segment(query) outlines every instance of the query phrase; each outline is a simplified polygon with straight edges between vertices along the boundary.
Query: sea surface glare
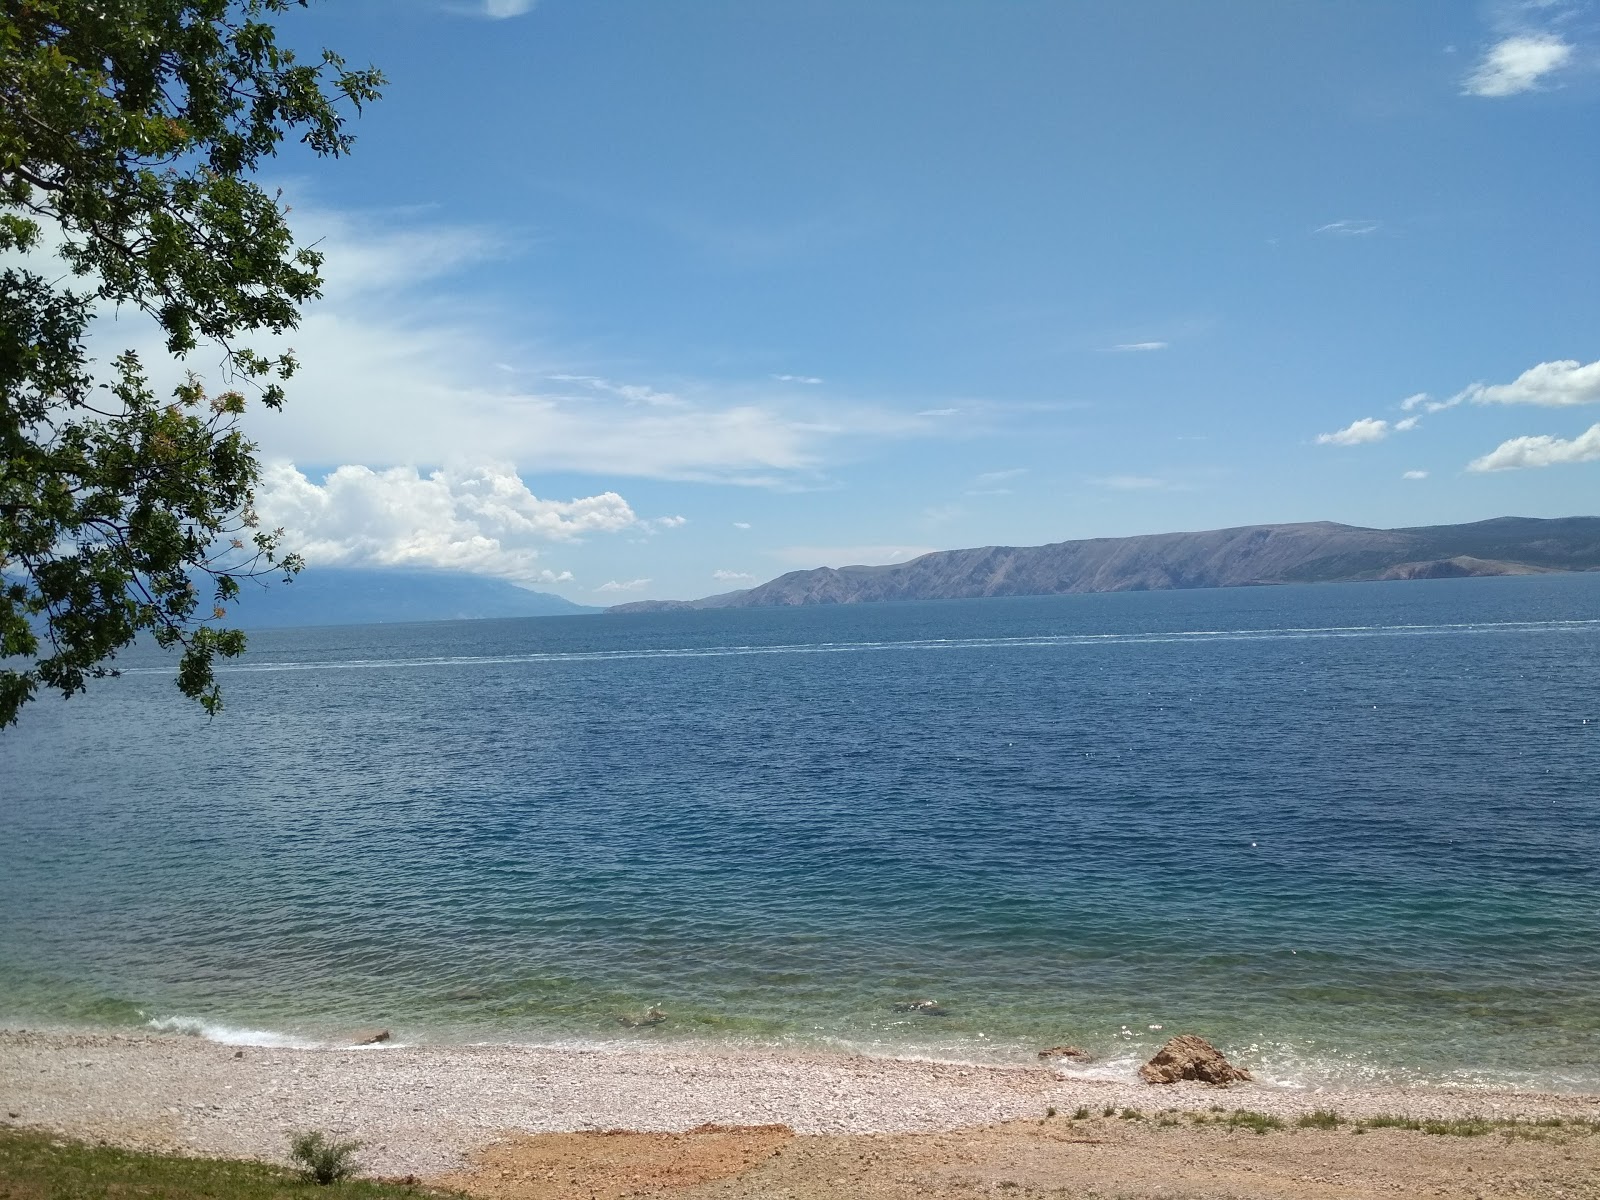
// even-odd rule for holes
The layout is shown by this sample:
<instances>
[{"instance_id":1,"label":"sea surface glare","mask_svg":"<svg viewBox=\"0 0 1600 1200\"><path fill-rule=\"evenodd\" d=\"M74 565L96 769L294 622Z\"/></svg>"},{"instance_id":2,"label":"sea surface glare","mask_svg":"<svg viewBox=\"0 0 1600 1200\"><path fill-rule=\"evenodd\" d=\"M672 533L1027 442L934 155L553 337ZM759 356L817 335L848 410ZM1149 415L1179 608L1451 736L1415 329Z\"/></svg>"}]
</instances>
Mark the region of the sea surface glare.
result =
<instances>
[{"instance_id":1,"label":"sea surface glare","mask_svg":"<svg viewBox=\"0 0 1600 1200\"><path fill-rule=\"evenodd\" d=\"M1085 1071L1124 1077L1173 1032L1201 1032L1269 1081L1423 1080L1600 1090L1600 574L1565 576L330 628L253 634L248 659L224 673L227 711L213 722L180 697L159 651L128 655L129 673L67 703L41 698L0 741L0 1025L154 1026L235 1041L332 1041L355 1026L387 1025L398 1041L697 1042L829 1047L985 1061L1031 1061L1037 1048L1072 1041L1099 1056ZM624 1024L654 1004L669 1016L659 1025ZM895 1011L927 997L946 1015Z\"/></svg>"}]
</instances>

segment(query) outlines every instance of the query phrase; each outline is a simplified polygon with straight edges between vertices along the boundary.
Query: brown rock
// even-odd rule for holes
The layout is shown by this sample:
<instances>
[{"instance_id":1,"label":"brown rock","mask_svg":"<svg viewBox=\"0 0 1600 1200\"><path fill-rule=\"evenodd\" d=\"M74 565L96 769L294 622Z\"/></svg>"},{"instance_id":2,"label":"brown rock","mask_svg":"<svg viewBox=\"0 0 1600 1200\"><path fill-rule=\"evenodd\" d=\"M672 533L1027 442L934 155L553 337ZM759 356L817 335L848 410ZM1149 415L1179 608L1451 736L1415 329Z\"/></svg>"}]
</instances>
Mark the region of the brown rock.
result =
<instances>
[{"instance_id":1,"label":"brown rock","mask_svg":"<svg viewBox=\"0 0 1600 1200\"><path fill-rule=\"evenodd\" d=\"M1038 1058L1061 1057L1081 1061L1089 1061L1092 1057L1089 1052L1077 1047L1069 1045L1060 1045L1038 1051Z\"/></svg>"},{"instance_id":2,"label":"brown rock","mask_svg":"<svg viewBox=\"0 0 1600 1200\"><path fill-rule=\"evenodd\" d=\"M391 1037L390 1031L386 1029L365 1029L357 1031L350 1036L349 1044L355 1046L373 1045L389 1041Z\"/></svg>"},{"instance_id":3,"label":"brown rock","mask_svg":"<svg viewBox=\"0 0 1600 1200\"><path fill-rule=\"evenodd\" d=\"M1140 1077L1151 1084L1171 1084L1185 1079L1220 1086L1253 1079L1248 1071L1235 1067L1206 1040L1195 1035L1185 1034L1170 1039L1139 1071Z\"/></svg>"}]
</instances>

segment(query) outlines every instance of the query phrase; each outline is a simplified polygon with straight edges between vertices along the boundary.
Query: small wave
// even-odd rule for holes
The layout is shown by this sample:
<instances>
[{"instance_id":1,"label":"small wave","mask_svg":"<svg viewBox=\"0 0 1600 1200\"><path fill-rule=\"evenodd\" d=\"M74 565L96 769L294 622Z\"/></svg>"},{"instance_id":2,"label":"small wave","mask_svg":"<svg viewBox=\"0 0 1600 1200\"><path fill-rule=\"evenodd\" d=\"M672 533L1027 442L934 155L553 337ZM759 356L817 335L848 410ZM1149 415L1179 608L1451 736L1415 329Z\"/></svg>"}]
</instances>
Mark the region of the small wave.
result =
<instances>
[{"instance_id":1,"label":"small wave","mask_svg":"<svg viewBox=\"0 0 1600 1200\"><path fill-rule=\"evenodd\" d=\"M192 1017L174 1016L150 1019L147 1026L160 1032L175 1033L221 1044L267 1048L293 1048L302 1049L317 1048L321 1043L275 1031L236 1027Z\"/></svg>"}]
</instances>

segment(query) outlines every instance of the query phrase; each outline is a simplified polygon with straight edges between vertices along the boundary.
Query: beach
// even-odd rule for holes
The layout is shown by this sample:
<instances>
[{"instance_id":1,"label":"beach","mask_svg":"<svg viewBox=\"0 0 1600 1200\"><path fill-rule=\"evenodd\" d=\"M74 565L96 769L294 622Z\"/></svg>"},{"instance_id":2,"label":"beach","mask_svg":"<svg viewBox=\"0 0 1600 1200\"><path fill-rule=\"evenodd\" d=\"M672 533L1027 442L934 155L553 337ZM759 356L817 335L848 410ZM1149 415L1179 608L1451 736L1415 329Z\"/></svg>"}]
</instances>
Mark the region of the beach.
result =
<instances>
[{"instance_id":1,"label":"beach","mask_svg":"<svg viewBox=\"0 0 1600 1200\"><path fill-rule=\"evenodd\" d=\"M1296 1089L1248 1084L1222 1088L1084 1079L1052 1066L1002 1067L827 1054L783 1054L751 1050L599 1049L505 1045L307 1049L236 1047L195 1038L113 1033L17 1030L0 1033L0 1086L6 1123L93 1141L191 1154L283 1160L289 1132L309 1128L360 1141L366 1174L442 1181L486 1194L555 1195L518 1164L585 1161L585 1172L561 1178L629 1180L639 1164L596 1165L594 1148L652 1163L672 1154L673 1139L551 1141L549 1137L623 1130L696 1139L742 1176L791 1142L828 1161L841 1155L857 1166L884 1155L904 1160L896 1178L938 1162L1022 1161L1051 1152L1117 1159L1136 1175L1181 1182L1186 1162L1235 1161L1257 1175L1288 1146L1311 1147L1323 1131L1299 1130L1270 1137L1193 1125L1193 1117L1243 1110L1278 1117L1291 1127L1302 1114L1332 1110L1348 1121L1385 1113L1444 1120L1469 1117L1600 1120L1600 1096L1442 1088ZM1504 1137L1452 1138L1381 1128L1359 1142L1335 1142L1367 1172L1407 1172L1441 1154L1508 1154L1537 1175L1541 1164L1591 1164L1600 1142L1585 1134L1553 1143ZM1141 1120L1101 1117L1106 1108L1138 1110ZM1097 1119L1071 1121L1081 1106ZM1336 1191L1270 1194L1365 1195Z\"/></svg>"}]
</instances>

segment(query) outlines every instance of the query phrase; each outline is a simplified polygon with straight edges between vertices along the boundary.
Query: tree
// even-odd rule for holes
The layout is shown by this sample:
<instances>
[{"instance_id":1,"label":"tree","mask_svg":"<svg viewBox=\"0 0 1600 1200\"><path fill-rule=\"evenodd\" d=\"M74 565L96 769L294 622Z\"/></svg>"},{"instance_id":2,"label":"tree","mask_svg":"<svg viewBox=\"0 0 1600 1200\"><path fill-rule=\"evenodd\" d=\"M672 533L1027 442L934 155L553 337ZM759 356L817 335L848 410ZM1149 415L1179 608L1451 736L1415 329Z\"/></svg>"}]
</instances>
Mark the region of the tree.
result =
<instances>
[{"instance_id":1,"label":"tree","mask_svg":"<svg viewBox=\"0 0 1600 1200\"><path fill-rule=\"evenodd\" d=\"M42 687L70 696L113 669L114 656L142 633L181 653L177 686L214 714L222 704L214 661L242 653L245 636L221 623L246 576L297 571L300 562L257 522L252 503L259 472L253 447L237 426L249 390L269 409L279 408L295 364L292 353L264 354L245 342L295 328L302 305L319 294L321 254L295 245L282 199L254 182L254 171L293 134L318 156L339 157L352 145L343 113L377 99L383 79L375 69L352 70L330 50L308 64L277 42L272 17L308 0L0 0L0 348L0 729ZM157 399L139 356L127 350L96 370L86 343L96 307L139 310L157 323L169 354L182 361L202 347L216 348L226 389L212 395L193 373L166 399Z\"/></svg>"}]
</instances>

